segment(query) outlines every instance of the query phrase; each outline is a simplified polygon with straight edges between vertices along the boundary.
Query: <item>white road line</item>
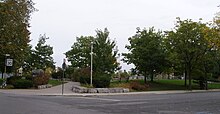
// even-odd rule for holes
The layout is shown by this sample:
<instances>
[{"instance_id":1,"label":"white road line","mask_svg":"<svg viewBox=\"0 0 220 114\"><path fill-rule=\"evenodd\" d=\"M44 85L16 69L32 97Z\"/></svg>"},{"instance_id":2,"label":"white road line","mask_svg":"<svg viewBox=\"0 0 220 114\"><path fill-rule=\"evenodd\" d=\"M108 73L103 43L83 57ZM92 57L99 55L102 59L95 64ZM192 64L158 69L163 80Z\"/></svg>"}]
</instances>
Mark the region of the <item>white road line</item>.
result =
<instances>
[{"instance_id":1,"label":"white road line","mask_svg":"<svg viewBox=\"0 0 220 114\"><path fill-rule=\"evenodd\" d=\"M88 97L77 97L75 98L79 98L86 99L95 100L108 101L122 101L120 100L114 99L110 99L100 98Z\"/></svg>"},{"instance_id":2,"label":"white road line","mask_svg":"<svg viewBox=\"0 0 220 114\"><path fill-rule=\"evenodd\" d=\"M122 101L132 102L145 101L159 100L166 100L168 98L155 98L147 99L141 98L143 99L139 99L129 100L124 100Z\"/></svg>"}]
</instances>

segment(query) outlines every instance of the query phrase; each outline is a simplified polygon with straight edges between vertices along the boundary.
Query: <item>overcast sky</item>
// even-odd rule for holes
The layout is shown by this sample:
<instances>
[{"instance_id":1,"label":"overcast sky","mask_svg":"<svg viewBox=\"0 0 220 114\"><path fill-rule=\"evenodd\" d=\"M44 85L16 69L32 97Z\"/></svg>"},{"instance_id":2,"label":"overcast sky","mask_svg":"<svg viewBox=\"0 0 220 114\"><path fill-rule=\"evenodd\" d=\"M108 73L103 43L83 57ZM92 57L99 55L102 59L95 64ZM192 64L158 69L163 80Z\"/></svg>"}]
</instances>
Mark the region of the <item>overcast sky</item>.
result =
<instances>
[{"instance_id":1,"label":"overcast sky","mask_svg":"<svg viewBox=\"0 0 220 114\"><path fill-rule=\"evenodd\" d=\"M35 7L40 11L33 13L31 21L31 43L34 47L38 40L40 34L46 34L50 38L46 43L53 46L54 52L53 56L57 66L61 66L64 57L64 53L71 49L71 47L76 39L77 36L96 36L95 30L99 29L103 29L107 27L110 32L110 37L112 40L116 40L119 50L119 52L127 52L127 48L126 50L124 45L129 44L128 38L134 35L137 27L144 28L148 28L153 26L157 29L165 30L169 30L174 27L174 24L176 20L176 17L180 17L182 19L192 19L197 22L201 17L204 22L208 22L212 20L216 12L219 11L218 5L220 5L220 0L32 0L36 3ZM133 66L127 66L126 64L122 64L123 68L128 70Z\"/></svg>"}]
</instances>

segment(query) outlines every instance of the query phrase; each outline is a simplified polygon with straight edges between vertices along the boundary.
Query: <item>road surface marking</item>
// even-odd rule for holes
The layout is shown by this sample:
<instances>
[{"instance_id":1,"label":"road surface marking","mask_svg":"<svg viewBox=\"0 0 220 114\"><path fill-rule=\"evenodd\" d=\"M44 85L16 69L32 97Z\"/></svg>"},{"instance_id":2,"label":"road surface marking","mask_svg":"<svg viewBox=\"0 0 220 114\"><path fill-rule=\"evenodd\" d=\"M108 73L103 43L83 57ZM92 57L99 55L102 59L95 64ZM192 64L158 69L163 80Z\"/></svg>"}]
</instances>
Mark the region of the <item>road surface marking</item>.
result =
<instances>
[{"instance_id":1,"label":"road surface marking","mask_svg":"<svg viewBox=\"0 0 220 114\"><path fill-rule=\"evenodd\" d=\"M92 100L96 100L107 101L120 101L122 100L113 99L109 99L101 98L89 97L76 97L79 98Z\"/></svg>"}]
</instances>

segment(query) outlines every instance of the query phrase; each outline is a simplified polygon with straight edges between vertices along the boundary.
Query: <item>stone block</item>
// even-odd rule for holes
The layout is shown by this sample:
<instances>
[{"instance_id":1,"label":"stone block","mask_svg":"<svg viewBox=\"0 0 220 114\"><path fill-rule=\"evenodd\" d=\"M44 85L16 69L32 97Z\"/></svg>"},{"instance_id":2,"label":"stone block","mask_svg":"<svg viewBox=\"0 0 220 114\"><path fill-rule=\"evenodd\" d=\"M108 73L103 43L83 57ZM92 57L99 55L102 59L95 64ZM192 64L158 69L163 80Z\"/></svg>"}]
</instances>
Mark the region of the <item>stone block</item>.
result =
<instances>
[{"instance_id":1,"label":"stone block","mask_svg":"<svg viewBox=\"0 0 220 114\"><path fill-rule=\"evenodd\" d=\"M123 88L123 92L126 93L130 92L130 90L126 88Z\"/></svg>"},{"instance_id":2,"label":"stone block","mask_svg":"<svg viewBox=\"0 0 220 114\"><path fill-rule=\"evenodd\" d=\"M45 85L48 87L46 88L51 88L53 86L50 84Z\"/></svg>"},{"instance_id":3,"label":"stone block","mask_svg":"<svg viewBox=\"0 0 220 114\"><path fill-rule=\"evenodd\" d=\"M98 93L97 89L95 88L89 88L88 91L88 93Z\"/></svg>"},{"instance_id":4,"label":"stone block","mask_svg":"<svg viewBox=\"0 0 220 114\"><path fill-rule=\"evenodd\" d=\"M77 86L73 86L72 89L73 92L78 93L87 93L88 91L88 89L84 87Z\"/></svg>"},{"instance_id":5,"label":"stone block","mask_svg":"<svg viewBox=\"0 0 220 114\"><path fill-rule=\"evenodd\" d=\"M110 93L109 89L107 88L97 88L97 93Z\"/></svg>"}]
</instances>

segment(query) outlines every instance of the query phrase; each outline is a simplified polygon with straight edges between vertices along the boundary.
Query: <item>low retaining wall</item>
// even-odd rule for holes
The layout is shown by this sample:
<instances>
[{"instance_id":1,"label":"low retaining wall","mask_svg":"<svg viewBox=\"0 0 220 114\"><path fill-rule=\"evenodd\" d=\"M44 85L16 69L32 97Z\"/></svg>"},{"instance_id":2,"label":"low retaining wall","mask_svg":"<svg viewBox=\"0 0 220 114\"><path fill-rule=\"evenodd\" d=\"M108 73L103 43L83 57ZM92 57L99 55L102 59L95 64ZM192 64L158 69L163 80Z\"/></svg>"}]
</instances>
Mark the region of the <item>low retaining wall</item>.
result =
<instances>
[{"instance_id":1,"label":"low retaining wall","mask_svg":"<svg viewBox=\"0 0 220 114\"><path fill-rule=\"evenodd\" d=\"M79 86L74 85L72 88L72 91L76 93L125 93L129 92L129 89L123 88L87 88Z\"/></svg>"},{"instance_id":2,"label":"low retaining wall","mask_svg":"<svg viewBox=\"0 0 220 114\"><path fill-rule=\"evenodd\" d=\"M38 89L42 89L51 88L53 86L50 84L46 84L48 85L41 85L37 86Z\"/></svg>"}]
</instances>

